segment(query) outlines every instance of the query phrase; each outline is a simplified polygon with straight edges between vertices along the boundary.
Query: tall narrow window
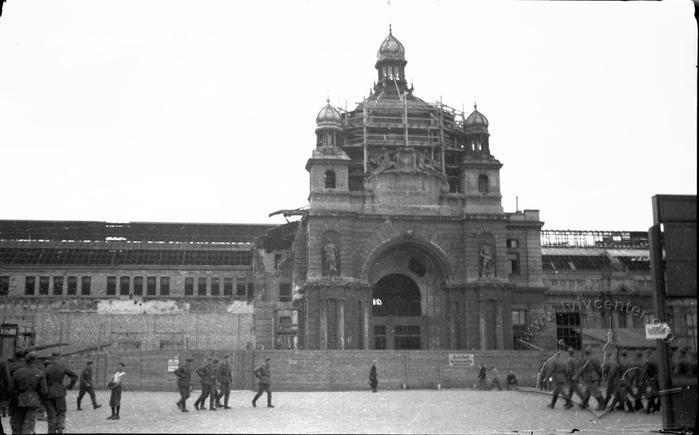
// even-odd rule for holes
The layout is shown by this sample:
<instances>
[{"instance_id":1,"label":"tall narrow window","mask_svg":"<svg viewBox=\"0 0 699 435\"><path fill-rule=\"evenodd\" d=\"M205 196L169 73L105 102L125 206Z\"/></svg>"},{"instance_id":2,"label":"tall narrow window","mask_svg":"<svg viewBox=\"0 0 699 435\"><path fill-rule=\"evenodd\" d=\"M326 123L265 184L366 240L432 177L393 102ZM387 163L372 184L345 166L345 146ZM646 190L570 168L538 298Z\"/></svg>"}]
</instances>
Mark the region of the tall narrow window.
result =
<instances>
[{"instance_id":1,"label":"tall narrow window","mask_svg":"<svg viewBox=\"0 0 699 435\"><path fill-rule=\"evenodd\" d=\"M487 175L481 174L478 178L478 191L481 193L488 193L489 191L489 181Z\"/></svg>"},{"instance_id":2,"label":"tall narrow window","mask_svg":"<svg viewBox=\"0 0 699 435\"><path fill-rule=\"evenodd\" d=\"M110 296L116 295L116 277L114 276L108 276L107 279L107 284L106 293L109 297Z\"/></svg>"},{"instance_id":3,"label":"tall narrow window","mask_svg":"<svg viewBox=\"0 0 699 435\"><path fill-rule=\"evenodd\" d=\"M75 276L70 276L68 277L67 288L67 294L70 295L76 295L77 293L77 277Z\"/></svg>"},{"instance_id":4,"label":"tall narrow window","mask_svg":"<svg viewBox=\"0 0 699 435\"><path fill-rule=\"evenodd\" d=\"M138 277L134 277L134 281L133 283L134 287L133 291L134 295L143 295L143 277L141 276L136 276Z\"/></svg>"},{"instance_id":5,"label":"tall narrow window","mask_svg":"<svg viewBox=\"0 0 699 435\"><path fill-rule=\"evenodd\" d=\"M198 278L198 293L196 293L200 296L206 296L207 292L207 278L203 277L199 277L201 278Z\"/></svg>"},{"instance_id":6,"label":"tall narrow window","mask_svg":"<svg viewBox=\"0 0 699 435\"><path fill-rule=\"evenodd\" d=\"M185 278L185 296L193 296L194 280L192 277L189 277Z\"/></svg>"},{"instance_id":7,"label":"tall narrow window","mask_svg":"<svg viewBox=\"0 0 699 435\"><path fill-rule=\"evenodd\" d=\"M228 278L224 278L224 296L232 296L233 294L233 279L229 277Z\"/></svg>"},{"instance_id":8,"label":"tall narrow window","mask_svg":"<svg viewBox=\"0 0 699 435\"><path fill-rule=\"evenodd\" d=\"M91 277L87 276L85 276L81 278L81 295L90 295L91 289Z\"/></svg>"},{"instance_id":9,"label":"tall narrow window","mask_svg":"<svg viewBox=\"0 0 699 435\"><path fill-rule=\"evenodd\" d=\"M0 296L5 296L9 295L9 276L0 276Z\"/></svg>"},{"instance_id":10,"label":"tall narrow window","mask_svg":"<svg viewBox=\"0 0 699 435\"><path fill-rule=\"evenodd\" d=\"M283 284L279 284L279 301L282 302L291 302L292 300L291 288L291 284L285 283L281 283Z\"/></svg>"},{"instance_id":11,"label":"tall narrow window","mask_svg":"<svg viewBox=\"0 0 699 435\"><path fill-rule=\"evenodd\" d=\"M36 280L35 277L31 276L27 276L25 279L25 295L34 295L35 293Z\"/></svg>"},{"instance_id":12,"label":"tall narrow window","mask_svg":"<svg viewBox=\"0 0 699 435\"><path fill-rule=\"evenodd\" d=\"M246 278L237 278L236 296L240 298L245 298L246 296L246 288L247 282Z\"/></svg>"},{"instance_id":13,"label":"tall narrow window","mask_svg":"<svg viewBox=\"0 0 699 435\"><path fill-rule=\"evenodd\" d=\"M508 253L508 258L510 265L510 273L513 274L520 274L520 267L519 254L517 253Z\"/></svg>"},{"instance_id":14,"label":"tall narrow window","mask_svg":"<svg viewBox=\"0 0 699 435\"><path fill-rule=\"evenodd\" d=\"M336 178L335 173L333 170L330 170L326 171L324 176L325 188L328 189L334 189L336 186Z\"/></svg>"},{"instance_id":15,"label":"tall narrow window","mask_svg":"<svg viewBox=\"0 0 699 435\"><path fill-rule=\"evenodd\" d=\"M50 277L48 276L41 276L39 282L39 295L48 295L49 293L49 289Z\"/></svg>"},{"instance_id":16,"label":"tall narrow window","mask_svg":"<svg viewBox=\"0 0 699 435\"><path fill-rule=\"evenodd\" d=\"M120 295L124 295L128 296L130 292L130 277L126 276L122 276L121 278L120 276Z\"/></svg>"},{"instance_id":17,"label":"tall narrow window","mask_svg":"<svg viewBox=\"0 0 699 435\"><path fill-rule=\"evenodd\" d=\"M219 278L213 277L215 278L211 278L211 296L219 296L220 292L220 282Z\"/></svg>"},{"instance_id":18,"label":"tall narrow window","mask_svg":"<svg viewBox=\"0 0 699 435\"><path fill-rule=\"evenodd\" d=\"M63 288L64 278L61 276L54 276L53 279L53 291L54 295L62 295L63 293Z\"/></svg>"},{"instance_id":19,"label":"tall narrow window","mask_svg":"<svg viewBox=\"0 0 699 435\"><path fill-rule=\"evenodd\" d=\"M146 294L150 296L155 295L156 295L156 277L152 276L148 276L150 277L147 277L146 288L147 293Z\"/></svg>"},{"instance_id":20,"label":"tall narrow window","mask_svg":"<svg viewBox=\"0 0 699 435\"><path fill-rule=\"evenodd\" d=\"M250 299L254 299L254 283L252 282L248 282L247 285L247 298Z\"/></svg>"},{"instance_id":21,"label":"tall narrow window","mask_svg":"<svg viewBox=\"0 0 699 435\"><path fill-rule=\"evenodd\" d=\"M170 285L169 277L165 276L164 276L160 278L160 294L161 296L165 296L169 295Z\"/></svg>"}]
</instances>

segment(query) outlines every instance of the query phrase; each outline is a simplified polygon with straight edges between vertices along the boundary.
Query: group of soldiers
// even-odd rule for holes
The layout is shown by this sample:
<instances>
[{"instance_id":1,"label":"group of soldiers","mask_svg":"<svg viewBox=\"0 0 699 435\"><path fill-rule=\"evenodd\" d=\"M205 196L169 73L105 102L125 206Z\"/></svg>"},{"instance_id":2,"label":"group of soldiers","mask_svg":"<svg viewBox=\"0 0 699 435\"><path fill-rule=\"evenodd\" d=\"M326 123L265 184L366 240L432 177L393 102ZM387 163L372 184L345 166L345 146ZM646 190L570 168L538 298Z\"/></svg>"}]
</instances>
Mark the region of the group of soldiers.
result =
<instances>
[{"instance_id":1,"label":"group of soldiers","mask_svg":"<svg viewBox=\"0 0 699 435\"><path fill-rule=\"evenodd\" d=\"M35 425L37 420L45 411L48 424L48 433L63 433L67 409L66 400L66 390L72 389L80 379L80 394L78 400L78 410L80 410L80 401L85 393L89 393L95 409L101 407L96 402L92 380L91 362L89 362L80 377L69 368L59 361L59 354L53 353L47 361L41 361L33 351L25 354L19 351L11 362L0 361L0 395L9 402L10 422L12 434L31 434L35 432ZM0 424L0 434L5 432ZM69 381L68 385L64 384L67 377Z\"/></svg>"},{"instance_id":2,"label":"group of soldiers","mask_svg":"<svg viewBox=\"0 0 699 435\"><path fill-rule=\"evenodd\" d=\"M565 399L565 409L573 408L573 395L580 397L579 407L587 408L591 397L595 398L597 405L596 410L624 410L631 412L643 410L647 413L659 411L660 403L658 392L658 364L653 350L637 351L634 358L625 350L621 349L604 352L602 361L591 353L590 348L584 348L582 359L577 356L577 352L570 348L566 351L561 350L543 364L542 371L545 380L549 381L553 387L553 397L548 407L553 409L560 395ZM602 393L602 385L607 386Z\"/></svg>"},{"instance_id":3,"label":"group of soldiers","mask_svg":"<svg viewBox=\"0 0 699 435\"><path fill-rule=\"evenodd\" d=\"M206 404L207 398L209 402L208 410L215 411L219 408L230 409L229 402L232 379L229 355L224 355L222 363L217 359L208 358L205 364L194 371L199 377L201 385L201 393L194 403L194 408L199 411L207 409ZM186 358L185 363L179 366L174 372L177 377L177 384L180 396L180 400L176 402L176 406L183 412L189 412L186 406L186 402L192 392L192 358ZM257 406L256 402L263 392L267 392L268 407L274 407L271 402L271 375L269 365L270 360L268 357L261 366L255 370L255 374L258 379L258 392L252 402L253 407ZM222 397L224 401L221 403Z\"/></svg>"}]
</instances>

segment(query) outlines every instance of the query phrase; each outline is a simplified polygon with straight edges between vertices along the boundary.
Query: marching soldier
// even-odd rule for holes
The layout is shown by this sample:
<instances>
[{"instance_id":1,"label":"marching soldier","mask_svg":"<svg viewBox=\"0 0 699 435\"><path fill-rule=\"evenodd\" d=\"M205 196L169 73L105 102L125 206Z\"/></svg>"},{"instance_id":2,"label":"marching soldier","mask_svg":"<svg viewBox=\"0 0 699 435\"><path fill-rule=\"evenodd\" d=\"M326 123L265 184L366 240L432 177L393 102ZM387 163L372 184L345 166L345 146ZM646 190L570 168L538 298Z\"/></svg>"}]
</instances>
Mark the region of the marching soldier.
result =
<instances>
[{"instance_id":1,"label":"marching soldier","mask_svg":"<svg viewBox=\"0 0 699 435\"><path fill-rule=\"evenodd\" d=\"M554 388L552 400L548 407L553 409L560 394L567 400L564 406L567 410L572 406L570 402L570 398L565 396L565 388L568 378L568 354L562 351L557 353L554 359L549 361L546 365L546 378L551 377Z\"/></svg>"},{"instance_id":2,"label":"marching soldier","mask_svg":"<svg viewBox=\"0 0 699 435\"><path fill-rule=\"evenodd\" d=\"M48 427L48 433L63 433L65 426L65 418L67 409L66 402L66 389L72 389L78 380L78 375L58 361L59 353L53 353L50 358L49 362L45 369L45 373L48 390L46 404ZM63 382L66 376L70 378L70 384L66 387Z\"/></svg>"},{"instance_id":3,"label":"marching soldier","mask_svg":"<svg viewBox=\"0 0 699 435\"><path fill-rule=\"evenodd\" d=\"M10 390L8 405L8 407L10 418L10 424L12 433L20 433L21 427L20 429L21 424L17 402L17 396ZM10 381L15 372L20 369L26 367L25 353L19 350L15 352L13 360L8 366Z\"/></svg>"},{"instance_id":4,"label":"marching soldier","mask_svg":"<svg viewBox=\"0 0 699 435\"><path fill-rule=\"evenodd\" d=\"M4 360L0 360L0 401L8 401L10 397L12 388L10 375L7 362L3 359ZM0 420L0 434L5 434L4 429L2 425L1 418Z\"/></svg>"},{"instance_id":5,"label":"marching soldier","mask_svg":"<svg viewBox=\"0 0 699 435\"><path fill-rule=\"evenodd\" d=\"M626 351L621 351L621 360L614 365L610 365L609 382L614 382L613 386L614 398L611 404L611 408L616 408L618 410L624 410L625 405L628 411L633 412L633 405L628 397L629 393L628 378L626 371L630 368L628 364Z\"/></svg>"},{"instance_id":6,"label":"marching soldier","mask_svg":"<svg viewBox=\"0 0 699 435\"><path fill-rule=\"evenodd\" d=\"M660 401L658 395L659 388L658 375L658 367L654 352L652 349L646 350L646 360L643 366L644 370L643 390L646 394L647 400L646 406L644 410L647 414L660 410Z\"/></svg>"},{"instance_id":7,"label":"marching soldier","mask_svg":"<svg viewBox=\"0 0 699 435\"><path fill-rule=\"evenodd\" d=\"M191 389L191 366L192 358L187 358L185 364L179 366L174 373L177 377L177 384L180 395L180 400L176 403L179 409L183 412L190 412L186 407L186 400L189 398Z\"/></svg>"},{"instance_id":8,"label":"marching soldier","mask_svg":"<svg viewBox=\"0 0 699 435\"><path fill-rule=\"evenodd\" d=\"M16 426L13 424L13 433L31 434L35 432L35 428L36 418L42 405L40 398L46 395L48 390L47 385L46 378L43 371L36 366L36 358L34 353L30 351L25 358L26 366L17 369L12 375L13 393L16 399Z\"/></svg>"},{"instance_id":9,"label":"marching soldier","mask_svg":"<svg viewBox=\"0 0 699 435\"><path fill-rule=\"evenodd\" d=\"M272 401L271 388L271 373L269 365L270 358L266 358L263 363L254 373L258 380L258 391L252 401L253 407L256 407L256 403L257 399L261 396L263 392L267 392L267 405L270 409L274 407L271 402Z\"/></svg>"},{"instance_id":10,"label":"marching soldier","mask_svg":"<svg viewBox=\"0 0 699 435\"><path fill-rule=\"evenodd\" d=\"M566 404L567 408L572 406L571 398L572 399L574 393L578 395L581 399L585 396L581 391L577 378L578 378L574 376L577 373L581 366L581 362L579 358L575 355L575 350L571 347L567 348L568 356L568 366L567 370L568 380L567 378L568 386L568 398Z\"/></svg>"},{"instance_id":11,"label":"marching soldier","mask_svg":"<svg viewBox=\"0 0 699 435\"><path fill-rule=\"evenodd\" d=\"M229 362L229 355L225 355L223 361L219 366L217 372L217 380L220 390L216 398L216 406L226 409L232 409L228 405L230 394L230 388L232 381L231 370ZM220 402L222 396L224 399L223 407Z\"/></svg>"},{"instance_id":12,"label":"marching soldier","mask_svg":"<svg viewBox=\"0 0 699 435\"><path fill-rule=\"evenodd\" d=\"M633 364L633 367L628 368L629 390L634 400L633 410L636 411L643 409L642 398L644 391L644 377L645 379L644 368L643 354L640 350L636 352L636 358Z\"/></svg>"},{"instance_id":13,"label":"marching soldier","mask_svg":"<svg viewBox=\"0 0 699 435\"><path fill-rule=\"evenodd\" d=\"M584 389L584 396L581 406L583 409L587 408L590 397L593 395L597 402L597 406L596 410L604 410L604 399L599 390L600 379L602 375L602 371L599 360L591 356L591 350L587 347L584 351L585 361L575 374L573 379L582 378Z\"/></svg>"},{"instance_id":14,"label":"marching soldier","mask_svg":"<svg viewBox=\"0 0 699 435\"><path fill-rule=\"evenodd\" d=\"M200 377L201 389L201 393L194 404L195 409L200 410L206 410L206 399L211 395L214 385L215 375L213 371L212 360L211 358L207 358L207 363L196 370L197 375ZM210 400L210 410L216 410L213 406L213 396Z\"/></svg>"},{"instance_id":15,"label":"marching soldier","mask_svg":"<svg viewBox=\"0 0 699 435\"><path fill-rule=\"evenodd\" d=\"M79 393L77 399L77 410L81 412L81 402L83 398L86 393L89 395L93 405L93 409L96 409L102 406L101 404L97 404L92 377L92 369L93 361L89 360L91 361L87 361L86 366L81 373L79 380Z\"/></svg>"}]
</instances>

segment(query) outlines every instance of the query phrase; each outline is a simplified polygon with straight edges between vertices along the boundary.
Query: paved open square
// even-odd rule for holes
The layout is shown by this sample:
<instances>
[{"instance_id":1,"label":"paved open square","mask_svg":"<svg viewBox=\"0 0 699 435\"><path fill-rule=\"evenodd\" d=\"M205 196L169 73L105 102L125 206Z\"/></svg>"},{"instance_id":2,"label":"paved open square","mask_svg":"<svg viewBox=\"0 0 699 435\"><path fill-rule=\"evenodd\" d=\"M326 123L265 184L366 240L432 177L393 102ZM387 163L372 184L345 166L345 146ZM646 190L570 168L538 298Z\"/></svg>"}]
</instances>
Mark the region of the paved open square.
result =
<instances>
[{"instance_id":1,"label":"paved open square","mask_svg":"<svg viewBox=\"0 0 699 435\"><path fill-rule=\"evenodd\" d=\"M639 413L613 412L596 421L590 412L578 409L565 410L558 407L552 411L546 407L549 397L541 394L507 391L478 391L466 389L447 389L443 390L403 390L381 391L375 394L368 391L334 392L273 392L274 408L266 408L265 395L259 399L257 408L251 407L252 391L233 391L230 400L232 410L196 411L192 407L193 399L188 401L189 413L181 413L174 403L179 399L176 393L123 391L121 420L109 420L108 393L98 390L98 402L104 406L94 411L89 405L79 412L75 410L76 391L70 391L67 398L69 407L66 429L68 433L98 433L109 432L132 433L401 433L499 433L513 432L543 434L568 432L577 428L583 433L647 433L661 428L661 416ZM39 422L36 433L47 433L46 422ZM3 418L3 426L9 429L9 418Z\"/></svg>"}]
</instances>

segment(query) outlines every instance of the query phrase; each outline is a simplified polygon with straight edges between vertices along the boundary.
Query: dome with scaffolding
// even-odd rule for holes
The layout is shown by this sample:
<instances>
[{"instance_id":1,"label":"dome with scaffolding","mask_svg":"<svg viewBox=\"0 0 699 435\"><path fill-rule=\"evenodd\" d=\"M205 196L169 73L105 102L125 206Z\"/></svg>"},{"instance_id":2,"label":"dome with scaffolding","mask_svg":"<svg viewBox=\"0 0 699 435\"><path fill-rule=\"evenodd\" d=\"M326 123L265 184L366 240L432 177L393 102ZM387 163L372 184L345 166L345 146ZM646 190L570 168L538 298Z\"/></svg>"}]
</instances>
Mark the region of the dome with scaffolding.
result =
<instances>
[{"instance_id":1,"label":"dome with scaffolding","mask_svg":"<svg viewBox=\"0 0 699 435\"><path fill-rule=\"evenodd\" d=\"M478 127L487 129L489 124L487 119L482 113L477 110L477 105L474 105L474 111L465 119L464 124L465 128L467 129L480 128Z\"/></svg>"},{"instance_id":2,"label":"dome with scaffolding","mask_svg":"<svg viewBox=\"0 0 699 435\"><path fill-rule=\"evenodd\" d=\"M405 51L404 47L401 42L396 39L392 34L391 28L389 26L389 34L384 40L381 44L379 49L377 53L377 61L390 60L405 60Z\"/></svg>"},{"instance_id":3,"label":"dome with scaffolding","mask_svg":"<svg viewBox=\"0 0 699 435\"><path fill-rule=\"evenodd\" d=\"M326 106L321 109L316 118L317 128L327 127L340 127L341 123L341 116L338 110L333 107L330 103L328 98Z\"/></svg>"}]
</instances>

